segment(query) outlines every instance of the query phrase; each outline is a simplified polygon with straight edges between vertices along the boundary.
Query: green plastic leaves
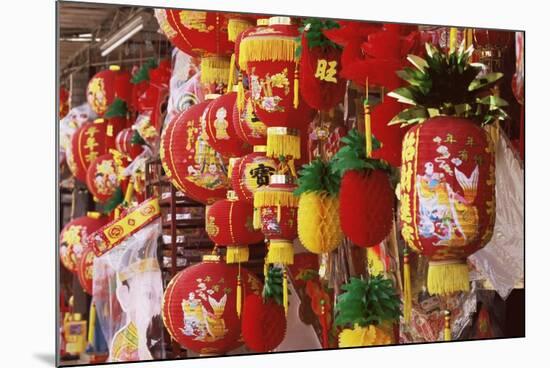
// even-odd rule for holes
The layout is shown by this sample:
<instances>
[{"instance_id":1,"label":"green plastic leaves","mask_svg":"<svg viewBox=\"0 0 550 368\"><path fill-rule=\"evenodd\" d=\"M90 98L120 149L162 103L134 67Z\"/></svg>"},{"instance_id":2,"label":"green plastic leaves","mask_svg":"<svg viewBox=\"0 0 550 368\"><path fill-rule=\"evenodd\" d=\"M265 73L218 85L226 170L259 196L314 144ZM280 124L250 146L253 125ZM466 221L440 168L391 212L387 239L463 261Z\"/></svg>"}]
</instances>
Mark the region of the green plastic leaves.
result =
<instances>
[{"instance_id":1,"label":"green plastic leaves","mask_svg":"<svg viewBox=\"0 0 550 368\"><path fill-rule=\"evenodd\" d=\"M332 161L328 162L324 162L318 158L305 165L304 165L299 172L298 187L293 194L298 195L307 192L318 192L325 191L332 195L338 195L340 184L340 176L332 170Z\"/></svg>"},{"instance_id":2,"label":"green plastic leaves","mask_svg":"<svg viewBox=\"0 0 550 368\"><path fill-rule=\"evenodd\" d=\"M113 102L108 108L104 116L106 118L122 117L126 117L128 110L128 108L126 102L121 99L117 97Z\"/></svg>"},{"instance_id":3,"label":"green plastic leaves","mask_svg":"<svg viewBox=\"0 0 550 368\"><path fill-rule=\"evenodd\" d=\"M264 299L273 298L277 304L282 305L283 303L283 272L281 268L271 267L268 271L265 281L263 290L262 295Z\"/></svg>"},{"instance_id":4,"label":"green plastic leaves","mask_svg":"<svg viewBox=\"0 0 550 368\"><path fill-rule=\"evenodd\" d=\"M131 81L132 84L137 84L143 81L148 81L149 79L149 73L150 69L157 68L158 64L156 60L152 58L146 61L132 78Z\"/></svg>"}]
</instances>

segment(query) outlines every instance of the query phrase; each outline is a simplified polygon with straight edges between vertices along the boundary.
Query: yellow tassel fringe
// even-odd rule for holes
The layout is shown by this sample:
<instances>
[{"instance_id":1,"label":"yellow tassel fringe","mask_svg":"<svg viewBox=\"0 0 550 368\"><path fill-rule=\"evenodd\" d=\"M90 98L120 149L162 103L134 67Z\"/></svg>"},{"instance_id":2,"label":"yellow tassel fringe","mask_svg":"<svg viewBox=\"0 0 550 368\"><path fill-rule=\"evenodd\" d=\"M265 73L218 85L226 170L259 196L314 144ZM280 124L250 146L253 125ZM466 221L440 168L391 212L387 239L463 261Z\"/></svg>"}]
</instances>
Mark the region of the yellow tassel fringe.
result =
<instances>
[{"instance_id":1,"label":"yellow tassel fringe","mask_svg":"<svg viewBox=\"0 0 550 368\"><path fill-rule=\"evenodd\" d=\"M226 263L230 264L235 263L247 262L249 259L249 250L248 246L244 245L246 246L229 246L227 247L226 258Z\"/></svg>"},{"instance_id":2,"label":"yellow tassel fringe","mask_svg":"<svg viewBox=\"0 0 550 368\"><path fill-rule=\"evenodd\" d=\"M234 52L231 56L230 60L229 71L229 77L227 85L227 93L233 92L232 91L235 80L234 75L235 77L235 55Z\"/></svg>"},{"instance_id":3,"label":"yellow tassel fringe","mask_svg":"<svg viewBox=\"0 0 550 368\"><path fill-rule=\"evenodd\" d=\"M261 229L261 228L260 209L256 208L254 208L253 217L253 228L256 230Z\"/></svg>"},{"instance_id":4,"label":"yellow tassel fringe","mask_svg":"<svg viewBox=\"0 0 550 368\"><path fill-rule=\"evenodd\" d=\"M357 324L356 323L353 329L344 329L339 335L339 342L338 346L341 348L352 347L370 346L387 345L392 343L392 338L387 332L382 329L372 325L362 327Z\"/></svg>"},{"instance_id":5,"label":"yellow tassel fringe","mask_svg":"<svg viewBox=\"0 0 550 368\"><path fill-rule=\"evenodd\" d=\"M271 240L270 242L269 249L267 255L267 262L273 264L282 264L286 265L293 264L294 253L293 246L292 242L285 240Z\"/></svg>"},{"instance_id":6,"label":"yellow tassel fringe","mask_svg":"<svg viewBox=\"0 0 550 368\"><path fill-rule=\"evenodd\" d=\"M325 192L309 192L300 195L297 217L298 225L298 235L301 242L308 251L316 254L327 253L337 248L342 241L343 235L340 227L339 206L339 201L337 196L332 196Z\"/></svg>"},{"instance_id":7,"label":"yellow tassel fringe","mask_svg":"<svg viewBox=\"0 0 550 368\"><path fill-rule=\"evenodd\" d=\"M300 144L300 136L296 135L292 135L286 134L283 135L279 134L270 134L268 131L267 142L267 149L266 156L271 157L277 158L280 156L290 156L295 159L301 159Z\"/></svg>"},{"instance_id":8,"label":"yellow tassel fringe","mask_svg":"<svg viewBox=\"0 0 550 368\"><path fill-rule=\"evenodd\" d=\"M269 188L263 189L261 190L257 190L254 194L254 206L257 210L262 207L275 206L279 205L283 207L298 207L299 197L295 196L292 191L274 190L270 190Z\"/></svg>"},{"instance_id":9,"label":"yellow tassel fringe","mask_svg":"<svg viewBox=\"0 0 550 368\"><path fill-rule=\"evenodd\" d=\"M410 263L408 251L409 250L405 249L404 259L403 274L403 280L404 278L403 287L403 312L405 323L410 323L412 310L412 288L411 284Z\"/></svg>"},{"instance_id":10,"label":"yellow tassel fringe","mask_svg":"<svg viewBox=\"0 0 550 368\"><path fill-rule=\"evenodd\" d=\"M450 311L446 310L445 309L445 313L444 336L444 341L451 341L452 339L451 319L451 315Z\"/></svg>"},{"instance_id":11,"label":"yellow tassel fringe","mask_svg":"<svg viewBox=\"0 0 550 368\"><path fill-rule=\"evenodd\" d=\"M242 298L242 286L240 273L237 279L236 299L236 311L239 318L241 316Z\"/></svg>"},{"instance_id":12,"label":"yellow tassel fringe","mask_svg":"<svg viewBox=\"0 0 550 368\"><path fill-rule=\"evenodd\" d=\"M293 105L294 109L297 109L299 105L299 79L298 66L296 66L294 75L293 92Z\"/></svg>"},{"instance_id":13,"label":"yellow tassel fringe","mask_svg":"<svg viewBox=\"0 0 550 368\"><path fill-rule=\"evenodd\" d=\"M285 315L288 315L288 280L286 268L283 268L283 305L285 313Z\"/></svg>"},{"instance_id":14,"label":"yellow tassel fringe","mask_svg":"<svg viewBox=\"0 0 550 368\"><path fill-rule=\"evenodd\" d=\"M253 25L247 21L243 19L232 19L234 18L228 20L228 40L232 42L235 42L237 38L240 34L241 33Z\"/></svg>"},{"instance_id":15,"label":"yellow tassel fringe","mask_svg":"<svg viewBox=\"0 0 550 368\"><path fill-rule=\"evenodd\" d=\"M285 37L269 38L265 36L260 36L258 37L244 37L241 42L239 48L239 65L242 70L246 69L248 61L288 61L297 62L296 51L299 44L293 37Z\"/></svg>"},{"instance_id":16,"label":"yellow tassel fringe","mask_svg":"<svg viewBox=\"0 0 550 368\"><path fill-rule=\"evenodd\" d=\"M446 295L461 291L468 292L470 289L468 266L464 263L443 263L429 262L427 281L428 292L433 295Z\"/></svg>"},{"instance_id":17,"label":"yellow tassel fringe","mask_svg":"<svg viewBox=\"0 0 550 368\"><path fill-rule=\"evenodd\" d=\"M238 81L237 98L237 106L240 113L244 110L245 102L245 94L244 87L242 79L242 75L243 74L239 73Z\"/></svg>"},{"instance_id":18,"label":"yellow tassel fringe","mask_svg":"<svg viewBox=\"0 0 550 368\"><path fill-rule=\"evenodd\" d=\"M220 83L226 83L229 78L230 62L228 58L219 56L212 56L210 57L203 57L201 63L201 81L203 84Z\"/></svg>"}]
</instances>

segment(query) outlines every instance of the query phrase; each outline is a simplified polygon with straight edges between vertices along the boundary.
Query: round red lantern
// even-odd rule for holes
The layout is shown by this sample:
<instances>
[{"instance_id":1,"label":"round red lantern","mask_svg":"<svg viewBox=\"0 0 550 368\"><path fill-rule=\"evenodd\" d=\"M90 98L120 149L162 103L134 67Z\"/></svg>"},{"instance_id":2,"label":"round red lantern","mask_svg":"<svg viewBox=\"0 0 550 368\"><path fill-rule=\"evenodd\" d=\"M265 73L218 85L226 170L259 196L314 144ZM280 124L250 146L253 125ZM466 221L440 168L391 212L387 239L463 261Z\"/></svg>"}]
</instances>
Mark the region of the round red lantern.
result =
<instances>
[{"instance_id":1,"label":"round red lantern","mask_svg":"<svg viewBox=\"0 0 550 368\"><path fill-rule=\"evenodd\" d=\"M236 102L233 108L233 117L232 122L236 133L239 138L253 146L260 145L265 145L267 142L267 127L255 114L253 101L251 99L250 92L246 92L244 96L245 96L244 108L240 111L238 106L238 102Z\"/></svg>"},{"instance_id":2,"label":"round red lantern","mask_svg":"<svg viewBox=\"0 0 550 368\"><path fill-rule=\"evenodd\" d=\"M139 144L132 143L132 138L136 132L130 128L126 128L119 132L116 138L116 149L120 152L128 156L132 160L136 158L140 154L143 152L143 146Z\"/></svg>"},{"instance_id":3,"label":"round red lantern","mask_svg":"<svg viewBox=\"0 0 550 368\"><path fill-rule=\"evenodd\" d=\"M248 261L249 257L248 245L261 242L264 238L262 232L253 228L253 219L254 209L251 203L237 199L234 191L228 191L228 199L220 200L207 208L205 229L211 240L217 245L227 247L226 259L227 263L236 263Z\"/></svg>"},{"instance_id":4,"label":"round red lantern","mask_svg":"<svg viewBox=\"0 0 550 368\"><path fill-rule=\"evenodd\" d=\"M195 200L205 204L211 204L220 199L224 199L229 185L226 166L223 157L209 145L205 127L207 110L211 101L205 101L191 107L186 111L179 114L166 126L161 137L160 152L161 161L166 174L177 188Z\"/></svg>"},{"instance_id":5,"label":"round red lantern","mask_svg":"<svg viewBox=\"0 0 550 368\"><path fill-rule=\"evenodd\" d=\"M428 281L428 291L432 294L446 294L457 291L469 291L468 268L466 264L466 257L481 248L492 238L495 216L495 172L494 143L487 132L470 120L452 117L436 117L412 128L406 134L403 142L402 165L400 188L400 209L401 233L406 242L412 249L425 255L429 258Z\"/></svg>"},{"instance_id":6,"label":"round red lantern","mask_svg":"<svg viewBox=\"0 0 550 368\"><path fill-rule=\"evenodd\" d=\"M61 262L70 272L76 272L78 261L87 245L87 239L88 235L94 232L103 226L107 224L109 220L107 216L102 216L98 213L90 212L85 216L79 217L67 223L61 232L60 237L60 253Z\"/></svg>"},{"instance_id":7,"label":"round red lantern","mask_svg":"<svg viewBox=\"0 0 550 368\"><path fill-rule=\"evenodd\" d=\"M79 282L84 291L89 295L93 295L93 266L95 255L91 247L86 247L83 252L77 264L77 274Z\"/></svg>"},{"instance_id":8,"label":"round red lantern","mask_svg":"<svg viewBox=\"0 0 550 368\"><path fill-rule=\"evenodd\" d=\"M231 175L231 184L239 199L253 203L254 194L258 188L269 185L270 178L276 171L277 167L277 163L274 159L267 157L265 153L267 147L263 146L254 146L254 152L243 157L239 158L235 161Z\"/></svg>"},{"instance_id":9,"label":"round red lantern","mask_svg":"<svg viewBox=\"0 0 550 368\"><path fill-rule=\"evenodd\" d=\"M86 182L86 177L89 165L93 161L98 157L108 152L109 148L114 148L114 140L107 137L107 125L103 119L96 119L94 123L90 122L82 124L75 132L71 140L70 153L67 158L67 162L70 170L74 177L83 182Z\"/></svg>"},{"instance_id":10,"label":"round red lantern","mask_svg":"<svg viewBox=\"0 0 550 368\"><path fill-rule=\"evenodd\" d=\"M255 352L267 352L276 348L284 339L286 332L286 320L284 308L272 299L266 300L261 296L252 294L245 299L244 305L242 323L242 333L246 346L251 350Z\"/></svg>"},{"instance_id":11,"label":"round red lantern","mask_svg":"<svg viewBox=\"0 0 550 368\"><path fill-rule=\"evenodd\" d=\"M346 79L340 77L341 63L341 51L337 46L315 47L310 47L306 33L302 37L302 43L300 63L300 95L308 105L315 109L322 110L327 110L332 108L342 101L344 97L346 89Z\"/></svg>"},{"instance_id":12,"label":"round red lantern","mask_svg":"<svg viewBox=\"0 0 550 368\"><path fill-rule=\"evenodd\" d=\"M240 320L237 313L237 302L240 297L244 298L252 294L260 294L262 287L261 281L254 275L238 265L228 265L219 261L219 256L204 256L203 262L187 268L177 274L170 282L164 293L162 308L162 316L164 324L173 339L186 348L202 355L221 355L239 347L243 343L240 338L241 332ZM242 296L238 296L238 287L239 269L242 282Z\"/></svg>"},{"instance_id":13,"label":"round red lantern","mask_svg":"<svg viewBox=\"0 0 550 368\"><path fill-rule=\"evenodd\" d=\"M93 111L97 113L100 116L106 113L111 104L117 99L119 99L127 103L130 101L132 87L130 81L130 74L125 71L121 71L119 66L115 65L111 65L108 70L104 70L94 75L87 85L87 100Z\"/></svg>"},{"instance_id":14,"label":"round red lantern","mask_svg":"<svg viewBox=\"0 0 550 368\"><path fill-rule=\"evenodd\" d=\"M237 97L237 92L231 92L215 99L211 102L206 115L206 132L208 136L208 142L210 146L225 157L239 157L251 152L253 147L247 143L242 141L237 134L233 122L234 116L233 111Z\"/></svg>"},{"instance_id":15,"label":"round red lantern","mask_svg":"<svg viewBox=\"0 0 550 368\"><path fill-rule=\"evenodd\" d=\"M120 185L119 170L120 169L111 153L108 153L100 156L91 163L88 169L87 176L87 186L96 201L103 203L110 199Z\"/></svg>"}]
</instances>

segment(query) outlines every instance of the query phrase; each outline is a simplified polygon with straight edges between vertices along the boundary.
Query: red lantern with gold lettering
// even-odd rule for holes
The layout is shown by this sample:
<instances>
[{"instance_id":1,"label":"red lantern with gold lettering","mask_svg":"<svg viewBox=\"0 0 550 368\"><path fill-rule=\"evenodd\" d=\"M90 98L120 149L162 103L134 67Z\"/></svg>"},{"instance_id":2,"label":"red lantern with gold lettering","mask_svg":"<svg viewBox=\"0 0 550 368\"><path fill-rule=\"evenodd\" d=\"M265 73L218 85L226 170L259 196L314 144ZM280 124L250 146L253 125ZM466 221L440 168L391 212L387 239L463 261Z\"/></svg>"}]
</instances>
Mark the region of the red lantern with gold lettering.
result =
<instances>
[{"instance_id":1,"label":"red lantern with gold lettering","mask_svg":"<svg viewBox=\"0 0 550 368\"><path fill-rule=\"evenodd\" d=\"M164 293L162 308L162 316L164 324L173 339L187 349L203 355L221 355L237 348L243 344L241 337L241 324L237 311L237 305L240 299L252 294L260 294L262 287L261 281L255 276L244 268L237 265L228 265L220 261L218 256L204 256L203 262L187 268L177 274L170 282ZM238 288L237 284L239 277L242 281L242 295L238 295Z\"/></svg>"},{"instance_id":2,"label":"red lantern with gold lettering","mask_svg":"<svg viewBox=\"0 0 550 368\"><path fill-rule=\"evenodd\" d=\"M67 157L67 162L70 170L74 177L84 183L86 182L86 177L89 165L93 161L98 157L108 152L109 148L114 148L114 139L107 136L107 125L103 119L97 119L93 122L84 123L76 130L71 140L70 152Z\"/></svg>"},{"instance_id":3,"label":"red lantern with gold lettering","mask_svg":"<svg viewBox=\"0 0 550 368\"><path fill-rule=\"evenodd\" d=\"M262 232L253 228L253 220L254 208L252 204L238 199L233 191L228 191L228 199L220 200L207 208L206 217L206 231L212 241L217 245L227 247L226 259L227 263L236 263L249 261L249 252L248 245L261 242L264 238Z\"/></svg>"},{"instance_id":4,"label":"red lantern with gold lettering","mask_svg":"<svg viewBox=\"0 0 550 368\"><path fill-rule=\"evenodd\" d=\"M210 146L205 127L206 117L211 101L205 101L191 107L186 111L179 114L167 125L162 134L160 148L160 155L163 167L167 175L175 186L184 193L195 200L205 204L211 204L218 200L225 198L227 190L230 186L225 162L223 157Z\"/></svg>"},{"instance_id":5,"label":"red lantern with gold lettering","mask_svg":"<svg viewBox=\"0 0 550 368\"><path fill-rule=\"evenodd\" d=\"M87 100L93 111L96 112L99 116L103 116L114 102L118 99L125 102L126 104L130 102L132 87L130 81L130 74L125 71L121 71L119 66L115 65L111 65L108 70L104 70L94 75L89 82L87 88Z\"/></svg>"},{"instance_id":6,"label":"red lantern with gold lettering","mask_svg":"<svg viewBox=\"0 0 550 368\"><path fill-rule=\"evenodd\" d=\"M83 252L77 264L77 274L79 282L84 291L89 295L93 295L93 266L95 255L91 247L86 247Z\"/></svg>"},{"instance_id":7,"label":"red lantern with gold lettering","mask_svg":"<svg viewBox=\"0 0 550 368\"><path fill-rule=\"evenodd\" d=\"M61 232L60 237L60 253L61 262L65 268L72 272L76 272L78 261L87 246L87 239L88 235L94 232L109 222L109 218L106 216L102 216L98 213L94 212L90 212L85 216L79 217L67 223Z\"/></svg>"},{"instance_id":8,"label":"red lantern with gold lettering","mask_svg":"<svg viewBox=\"0 0 550 368\"><path fill-rule=\"evenodd\" d=\"M237 97L237 92L231 92L215 99L211 102L206 115L206 132L208 136L208 142L210 146L225 157L240 157L252 151L252 146L239 138L235 129L233 121L234 117L233 112Z\"/></svg>"},{"instance_id":9,"label":"red lantern with gold lettering","mask_svg":"<svg viewBox=\"0 0 550 368\"><path fill-rule=\"evenodd\" d=\"M278 165L276 161L265 154L266 146L254 146L254 152L240 158L235 161L231 174L231 184L239 199L252 203L254 198L254 193L261 187L268 186L271 175L275 174Z\"/></svg>"}]
</instances>

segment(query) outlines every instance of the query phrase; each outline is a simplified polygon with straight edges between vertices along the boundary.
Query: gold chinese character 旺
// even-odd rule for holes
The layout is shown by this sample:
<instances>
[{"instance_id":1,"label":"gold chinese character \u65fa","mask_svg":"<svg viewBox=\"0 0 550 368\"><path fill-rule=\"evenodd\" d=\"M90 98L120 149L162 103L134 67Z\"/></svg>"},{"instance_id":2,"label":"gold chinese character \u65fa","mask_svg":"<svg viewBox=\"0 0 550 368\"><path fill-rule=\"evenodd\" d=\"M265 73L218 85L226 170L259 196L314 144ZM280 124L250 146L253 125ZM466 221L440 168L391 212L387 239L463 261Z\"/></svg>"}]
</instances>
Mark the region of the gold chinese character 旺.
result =
<instances>
[{"instance_id":1,"label":"gold chinese character \u65fa","mask_svg":"<svg viewBox=\"0 0 550 368\"><path fill-rule=\"evenodd\" d=\"M324 59L318 59L317 66L315 74L315 78L328 82L333 83L337 83L335 76L337 72L336 67L337 69L337 61L328 61Z\"/></svg>"}]
</instances>

